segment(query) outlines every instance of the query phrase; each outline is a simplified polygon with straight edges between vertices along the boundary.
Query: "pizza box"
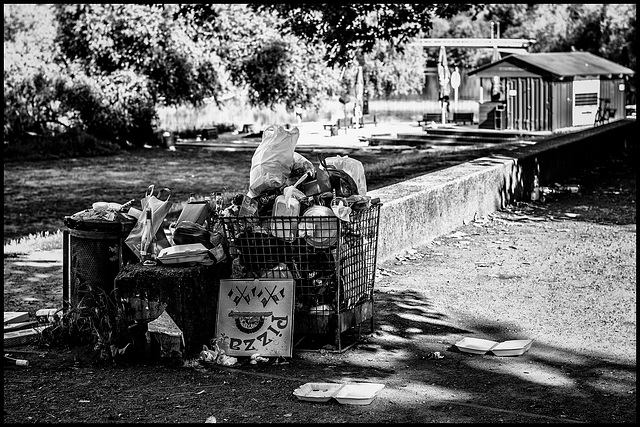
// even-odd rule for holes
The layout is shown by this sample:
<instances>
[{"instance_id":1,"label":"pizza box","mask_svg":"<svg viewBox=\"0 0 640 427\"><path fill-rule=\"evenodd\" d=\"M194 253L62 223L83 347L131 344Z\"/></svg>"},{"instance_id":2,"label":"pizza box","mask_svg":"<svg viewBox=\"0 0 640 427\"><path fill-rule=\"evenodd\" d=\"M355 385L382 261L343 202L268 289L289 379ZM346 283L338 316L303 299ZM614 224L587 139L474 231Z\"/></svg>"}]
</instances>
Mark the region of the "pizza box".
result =
<instances>
[{"instance_id":1,"label":"pizza box","mask_svg":"<svg viewBox=\"0 0 640 427\"><path fill-rule=\"evenodd\" d=\"M208 256L208 249L200 243L177 245L162 249L158 255L157 260L164 264L170 264L205 261Z\"/></svg>"}]
</instances>

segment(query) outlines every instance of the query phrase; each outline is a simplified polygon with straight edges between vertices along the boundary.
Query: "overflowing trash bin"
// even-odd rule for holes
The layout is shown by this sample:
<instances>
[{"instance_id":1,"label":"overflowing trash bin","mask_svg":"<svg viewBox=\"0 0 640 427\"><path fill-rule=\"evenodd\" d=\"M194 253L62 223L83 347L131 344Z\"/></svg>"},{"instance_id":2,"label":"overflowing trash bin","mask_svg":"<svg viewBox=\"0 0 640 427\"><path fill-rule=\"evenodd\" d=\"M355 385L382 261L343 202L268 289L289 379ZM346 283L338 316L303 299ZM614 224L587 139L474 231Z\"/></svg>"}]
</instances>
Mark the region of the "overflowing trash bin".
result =
<instances>
[{"instance_id":1,"label":"overflowing trash bin","mask_svg":"<svg viewBox=\"0 0 640 427\"><path fill-rule=\"evenodd\" d=\"M379 214L382 204L375 201L351 210L347 222L334 216L329 208L323 209L308 208L302 216L233 216L220 218L230 247L230 253L241 270L240 277L264 278L293 278L295 286L294 333L303 336L308 334L327 335L333 338L337 351L345 350L341 334L352 328L361 326L368 321L373 332L373 300L378 238Z\"/></svg>"},{"instance_id":2,"label":"overflowing trash bin","mask_svg":"<svg viewBox=\"0 0 640 427\"><path fill-rule=\"evenodd\" d=\"M135 257L125 244L124 240L133 228L137 220L110 209L92 208L64 217L64 222L68 229L63 232L63 310L80 307L89 308L94 305L96 293L103 291L109 296L113 298L114 280L124 264Z\"/></svg>"}]
</instances>

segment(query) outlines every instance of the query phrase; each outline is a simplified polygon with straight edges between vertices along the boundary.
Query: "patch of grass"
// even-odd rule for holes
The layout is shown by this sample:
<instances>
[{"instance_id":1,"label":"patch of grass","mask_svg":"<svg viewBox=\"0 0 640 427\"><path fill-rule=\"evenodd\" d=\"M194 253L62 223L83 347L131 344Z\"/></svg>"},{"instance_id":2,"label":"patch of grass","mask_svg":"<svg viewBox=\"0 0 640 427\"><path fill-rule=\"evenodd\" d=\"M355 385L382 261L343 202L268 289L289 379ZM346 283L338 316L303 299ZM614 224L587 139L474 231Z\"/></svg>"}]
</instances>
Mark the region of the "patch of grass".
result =
<instances>
[{"instance_id":1,"label":"patch of grass","mask_svg":"<svg viewBox=\"0 0 640 427\"><path fill-rule=\"evenodd\" d=\"M4 244L4 257L8 257L20 255L27 255L35 251L58 250L63 248L63 231L57 230L56 232L52 233L48 231L33 234L17 239L10 239L9 242Z\"/></svg>"},{"instance_id":2,"label":"patch of grass","mask_svg":"<svg viewBox=\"0 0 640 427\"><path fill-rule=\"evenodd\" d=\"M389 173L392 168L397 166L410 165L415 163L419 160L424 158L438 156L431 153L412 153L411 157L402 155L384 159L378 162L364 165L367 176L383 176Z\"/></svg>"}]
</instances>

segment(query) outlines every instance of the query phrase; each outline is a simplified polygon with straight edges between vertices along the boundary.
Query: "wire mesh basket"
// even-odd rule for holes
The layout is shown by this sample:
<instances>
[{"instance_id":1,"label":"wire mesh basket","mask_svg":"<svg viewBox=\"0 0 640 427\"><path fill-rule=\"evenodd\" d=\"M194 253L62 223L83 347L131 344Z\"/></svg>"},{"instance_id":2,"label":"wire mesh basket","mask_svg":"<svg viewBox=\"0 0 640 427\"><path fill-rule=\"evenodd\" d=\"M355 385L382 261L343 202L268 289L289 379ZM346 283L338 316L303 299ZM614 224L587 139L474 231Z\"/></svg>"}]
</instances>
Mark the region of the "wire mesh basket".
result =
<instances>
[{"instance_id":1,"label":"wire mesh basket","mask_svg":"<svg viewBox=\"0 0 640 427\"><path fill-rule=\"evenodd\" d=\"M294 332L298 334L332 334L339 351L342 351L340 335L345 331L369 320L373 331L373 294L377 254L379 215L381 204L377 203L361 210L353 210L349 216L349 221L343 221L334 216L307 215L298 216L220 217L230 248L230 252L238 268L234 268L234 278L293 278L295 282Z\"/></svg>"},{"instance_id":2,"label":"wire mesh basket","mask_svg":"<svg viewBox=\"0 0 640 427\"><path fill-rule=\"evenodd\" d=\"M98 288L105 292L110 298L115 298L113 292L115 278L125 263L136 257L124 243L124 239L135 225L135 221L120 222L94 221L89 220L83 221L74 220L73 217L67 216L63 219L68 228L63 233L63 309L83 307L92 308L95 303L95 296L100 292Z\"/></svg>"}]
</instances>

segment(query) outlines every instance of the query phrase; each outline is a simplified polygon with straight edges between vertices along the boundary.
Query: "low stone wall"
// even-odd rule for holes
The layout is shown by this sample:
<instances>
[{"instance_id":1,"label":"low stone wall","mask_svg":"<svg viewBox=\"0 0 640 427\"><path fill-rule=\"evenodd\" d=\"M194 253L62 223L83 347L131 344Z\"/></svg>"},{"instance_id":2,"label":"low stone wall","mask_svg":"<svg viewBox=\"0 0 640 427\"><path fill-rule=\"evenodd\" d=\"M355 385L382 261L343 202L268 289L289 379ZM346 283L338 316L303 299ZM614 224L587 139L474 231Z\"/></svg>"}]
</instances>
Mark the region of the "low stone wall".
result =
<instances>
[{"instance_id":1,"label":"low stone wall","mask_svg":"<svg viewBox=\"0 0 640 427\"><path fill-rule=\"evenodd\" d=\"M380 215L378 261L388 259L410 247L424 244L480 217L501 209L509 203L518 200L530 200L536 174L540 186L548 186L589 165L591 161L621 148L626 144L635 143L636 120L620 120L609 124L569 134L553 136L534 145L514 150L512 156L496 156L481 158L462 164L430 173L399 183L368 192L371 197L379 197L383 204Z\"/></svg>"}]
</instances>

